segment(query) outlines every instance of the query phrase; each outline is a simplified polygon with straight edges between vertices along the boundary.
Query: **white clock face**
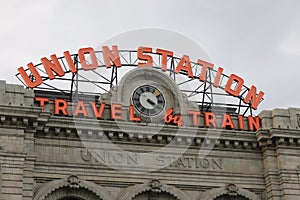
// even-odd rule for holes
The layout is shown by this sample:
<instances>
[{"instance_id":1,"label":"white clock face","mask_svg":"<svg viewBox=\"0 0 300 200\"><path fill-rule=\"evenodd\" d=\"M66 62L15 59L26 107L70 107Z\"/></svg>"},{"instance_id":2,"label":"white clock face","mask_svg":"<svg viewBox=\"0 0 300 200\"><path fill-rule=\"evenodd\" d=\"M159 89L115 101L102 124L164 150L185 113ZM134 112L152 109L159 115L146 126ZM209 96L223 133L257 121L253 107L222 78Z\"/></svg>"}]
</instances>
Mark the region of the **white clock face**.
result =
<instances>
[{"instance_id":1,"label":"white clock face","mask_svg":"<svg viewBox=\"0 0 300 200\"><path fill-rule=\"evenodd\" d=\"M149 116L153 116L157 115L163 111L165 106L165 100L163 94L156 87L149 85L144 85L140 86L136 89L135 90L132 95L132 101L134 106L137 111L144 115Z\"/></svg>"}]
</instances>

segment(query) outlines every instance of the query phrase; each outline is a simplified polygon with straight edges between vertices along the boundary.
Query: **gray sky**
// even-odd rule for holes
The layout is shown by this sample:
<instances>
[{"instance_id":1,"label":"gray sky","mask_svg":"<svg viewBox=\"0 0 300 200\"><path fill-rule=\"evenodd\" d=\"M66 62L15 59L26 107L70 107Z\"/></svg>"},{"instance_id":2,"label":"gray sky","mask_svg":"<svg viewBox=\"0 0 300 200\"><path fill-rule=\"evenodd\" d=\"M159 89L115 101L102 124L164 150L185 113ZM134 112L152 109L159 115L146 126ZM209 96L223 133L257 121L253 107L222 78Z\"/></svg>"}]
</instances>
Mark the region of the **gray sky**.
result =
<instances>
[{"instance_id":1,"label":"gray sky","mask_svg":"<svg viewBox=\"0 0 300 200\"><path fill-rule=\"evenodd\" d=\"M190 38L202 46L217 66L222 66L225 70L225 74L235 73L244 78L247 86L255 85L258 89L265 92L265 101L260 105L259 110L277 108L300 107L299 77L300 71L300 1L296 0L243 0L206 0L184 1L166 0L162 1L154 0L149 1L135 0L130 1L98 0L81 1L77 0L60 0L42 1L26 0L22 1L14 0L6 1L2 0L0 11L1 39L0 79L5 80L9 83L20 83L15 77L18 67L23 66L30 62L40 63L40 57L49 57L54 53L61 57L64 50L68 50L72 53L77 53L79 48L91 46L95 48L110 38L121 33L135 29L150 27L166 29L178 32Z\"/></svg>"}]
</instances>

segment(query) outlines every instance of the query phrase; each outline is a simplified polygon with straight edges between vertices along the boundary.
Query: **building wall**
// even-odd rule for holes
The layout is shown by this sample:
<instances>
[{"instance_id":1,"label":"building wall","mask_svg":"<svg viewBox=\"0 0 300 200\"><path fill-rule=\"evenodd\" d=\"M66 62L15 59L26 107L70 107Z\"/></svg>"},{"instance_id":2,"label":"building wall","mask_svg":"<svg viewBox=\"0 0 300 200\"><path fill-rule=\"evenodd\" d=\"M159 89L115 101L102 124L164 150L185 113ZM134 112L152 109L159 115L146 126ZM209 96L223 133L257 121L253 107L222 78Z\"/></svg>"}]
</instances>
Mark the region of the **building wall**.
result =
<instances>
[{"instance_id":1,"label":"building wall","mask_svg":"<svg viewBox=\"0 0 300 200\"><path fill-rule=\"evenodd\" d=\"M50 108L42 112L40 107L34 103L34 94L32 90L26 90L21 86L7 84L1 80L0 87L0 191L1 199L56 199L65 198L69 194L84 199L144 199L150 196L157 199L189 199L193 200L214 199L286 199L295 200L300 198L300 123L300 109L293 108L287 109L275 109L271 111L263 111L260 115L262 128L256 132L229 130L209 130L205 128L186 127L179 129L173 126L167 126L156 135L151 134L151 127L140 126L126 134L120 127L120 123L125 127L131 127L132 123L126 122L116 123L112 121L81 120L80 124L71 117L54 116ZM143 153L152 152L159 149L163 150L152 159L143 160ZM206 157L199 158L199 150L206 151L213 143L217 143ZM114 149L103 140L104 136L123 151ZM95 145L96 153L88 151L86 144ZM174 159L175 152L181 151L185 152L178 158ZM163 149L170 141L174 141L167 150ZM152 166L159 169L150 171ZM99 132L99 124L103 130ZM161 167L165 164L169 166Z\"/></svg>"}]
</instances>

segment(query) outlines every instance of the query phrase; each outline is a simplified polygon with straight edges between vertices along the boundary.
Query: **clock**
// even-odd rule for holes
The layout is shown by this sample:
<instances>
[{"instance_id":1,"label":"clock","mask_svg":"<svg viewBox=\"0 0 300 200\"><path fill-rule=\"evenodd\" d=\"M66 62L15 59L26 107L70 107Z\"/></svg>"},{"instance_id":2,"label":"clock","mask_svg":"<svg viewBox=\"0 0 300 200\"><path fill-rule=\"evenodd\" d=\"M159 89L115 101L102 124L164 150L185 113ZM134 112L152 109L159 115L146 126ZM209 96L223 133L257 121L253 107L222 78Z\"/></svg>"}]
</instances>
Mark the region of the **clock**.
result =
<instances>
[{"instance_id":1,"label":"clock","mask_svg":"<svg viewBox=\"0 0 300 200\"><path fill-rule=\"evenodd\" d=\"M132 102L135 109L143 115L148 116L155 116L161 113L165 108L166 103L165 100L163 93L156 87L152 85L142 85L138 87L133 91L132 98Z\"/></svg>"},{"instance_id":2,"label":"clock","mask_svg":"<svg viewBox=\"0 0 300 200\"><path fill-rule=\"evenodd\" d=\"M148 123L152 122L158 124L163 122L162 118L171 107L173 110L173 114L181 115L185 114L186 108L189 104L188 102L184 100L183 96L179 88L172 78L166 73L158 69L146 67L140 68L135 68L124 74L117 87L111 89L111 93L106 101L112 101L110 102L121 104L125 107L133 107L133 114L141 119L141 122L145 122ZM127 115L129 121L129 115Z\"/></svg>"}]
</instances>

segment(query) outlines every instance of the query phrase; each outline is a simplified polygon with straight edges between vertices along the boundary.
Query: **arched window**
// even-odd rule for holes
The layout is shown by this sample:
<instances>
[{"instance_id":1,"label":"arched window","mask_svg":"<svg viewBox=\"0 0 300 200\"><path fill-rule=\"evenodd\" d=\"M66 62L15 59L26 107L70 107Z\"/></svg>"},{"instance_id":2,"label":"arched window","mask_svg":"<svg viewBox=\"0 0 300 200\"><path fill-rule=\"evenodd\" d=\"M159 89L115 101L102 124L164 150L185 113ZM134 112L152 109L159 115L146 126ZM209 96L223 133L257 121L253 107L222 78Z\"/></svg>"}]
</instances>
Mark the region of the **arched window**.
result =
<instances>
[{"instance_id":1,"label":"arched window","mask_svg":"<svg viewBox=\"0 0 300 200\"><path fill-rule=\"evenodd\" d=\"M200 195L197 200L260 200L261 198L254 193L249 190L241 188L236 185L232 183L229 183L224 186L219 188L215 188L210 190L208 190Z\"/></svg>"},{"instance_id":2,"label":"arched window","mask_svg":"<svg viewBox=\"0 0 300 200\"><path fill-rule=\"evenodd\" d=\"M156 179L155 179L143 184L139 184L132 186L129 187L123 190L119 195L118 200L162 200L160 199L169 200L186 200L191 199L186 193L175 187L170 185L165 184L160 181Z\"/></svg>"},{"instance_id":3,"label":"arched window","mask_svg":"<svg viewBox=\"0 0 300 200\"><path fill-rule=\"evenodd\" d=\"M44 200L101 200L96 194L84 188L78 188L62 187L52 192L45 197Z\"/></svg>"},{"instance_id":4,"label":"arched window","mask_svg":"<svg viewBox=\"0 0 300 200\"><path fill-rule=\"evenodd\" d=\"M108 192L103 188L101 186L89 181L87 181L80 179L75 175L71 175L63 179L54 180L47 183L40 187L38 191L37 190L35 194L33 200L110 200L112 199Z\"/></svg>"},{"instance_id":5,"label":"arched window","mask_svg":"<svg viewBox=\"0 0 300 200\"><path fill-rule=\"evenodd\" d=\"M225 195L222 195L218 197L214 198L214 200L249 200L249 199L244 197L240 195L235 196L231 196L227 194L223 194Z\"/></svg>"},{"instance_id":6,"label":"arched window","mask_svg":"<svg viewBox=\"0 0 300 200\"><path fill-rule=\"evenodd\" d=\"M179 200L179 199L170 194L166 192L154 193L156 192L151 191L148 191L144 192L134 197L132 200L162 200L160 199L167 200Z\"/></svg>"},{"instance_id":7,"label":"arched window","mask_svg":"<svg viewBox=\"0 0 300 200\"><path fill-rule=\"evenodd\" d=\"M85 200L80 198L74 197L69 197L60 199L58 200Z\"/></svg>"}]
</instances>

